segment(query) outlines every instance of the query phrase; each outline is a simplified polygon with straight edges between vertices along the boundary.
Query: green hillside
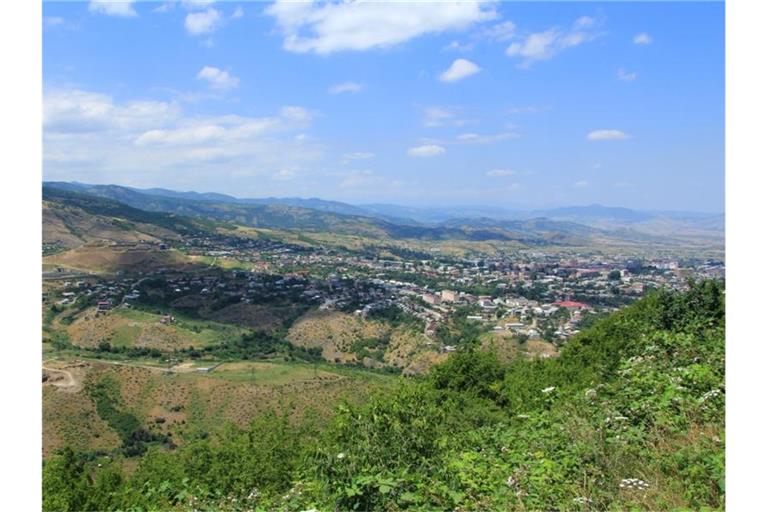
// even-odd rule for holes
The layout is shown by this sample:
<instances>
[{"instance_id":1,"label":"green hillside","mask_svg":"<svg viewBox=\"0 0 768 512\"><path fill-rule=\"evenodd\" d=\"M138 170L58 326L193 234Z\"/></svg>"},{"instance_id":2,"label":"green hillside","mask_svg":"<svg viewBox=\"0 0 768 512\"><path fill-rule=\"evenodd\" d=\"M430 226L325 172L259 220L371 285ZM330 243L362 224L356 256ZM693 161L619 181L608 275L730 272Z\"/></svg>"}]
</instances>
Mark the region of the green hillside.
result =
<instances>
[{"instance_id":1,"label":"green hillside","mask_svg":"<svg viewBox=\"0 0 768 512\"><path fill-rule=\"evenodd\" d=\"M234 428L219 436L191 441L173 450L157 445L137 460L136 471L124 472L120 457L97 466L94 457L66 450L44 464L44 510L430 510L703 510L724 508L724 286L710 280L695 285L687 293L657 292L596 324L567 343L559 358L502 364L492 355L472 350L457 353L424 378L403 379L396 389L384 391L363 405L341 405L332 423L321 428L310 421L294 424L279 416L264 416L246 429Z\"/></svg>"}]
</instances>

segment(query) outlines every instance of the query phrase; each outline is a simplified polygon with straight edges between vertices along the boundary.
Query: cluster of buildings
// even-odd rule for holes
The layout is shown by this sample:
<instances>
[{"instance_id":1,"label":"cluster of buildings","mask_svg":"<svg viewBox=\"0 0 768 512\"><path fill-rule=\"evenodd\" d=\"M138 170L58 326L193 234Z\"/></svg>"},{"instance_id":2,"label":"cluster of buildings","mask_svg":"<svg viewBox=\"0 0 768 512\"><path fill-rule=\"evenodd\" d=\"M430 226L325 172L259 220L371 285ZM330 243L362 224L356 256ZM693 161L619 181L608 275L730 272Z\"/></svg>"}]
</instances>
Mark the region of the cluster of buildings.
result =
<instances>
[{"instance_id":1,"label":"cluster of buildings","mask_svg":"<svg viewBox=\"0 0 768 512\"><path fill-rule=\"evenodd\" d=\"M553 341L563 341L577 332L584 318L593 313L614 310L635 300L654 288L685 289L689 278L724 278L724 263L713 259L684 261L672 256L640 259L629 255L577 254L524 251L491 257L411 259L380 258L364 252L292 245L270 240L223 237L187 238L180 249L189 254L237 260L240 269L227 271L215 265L183 273L173 269L163 269L106 279L94 276L75 282L66 281L58 290L55 299L60 306L70 304L83 296L102 313L117 305L143 301L173 308L178 303L214 305L245 303L301 303L325 309L337 309L365 317L380 309L394 307L424 322L424 335L433 338L441 322L462 314L465 320L486 323L489 329Z\"/></svg>"}]
</instances>

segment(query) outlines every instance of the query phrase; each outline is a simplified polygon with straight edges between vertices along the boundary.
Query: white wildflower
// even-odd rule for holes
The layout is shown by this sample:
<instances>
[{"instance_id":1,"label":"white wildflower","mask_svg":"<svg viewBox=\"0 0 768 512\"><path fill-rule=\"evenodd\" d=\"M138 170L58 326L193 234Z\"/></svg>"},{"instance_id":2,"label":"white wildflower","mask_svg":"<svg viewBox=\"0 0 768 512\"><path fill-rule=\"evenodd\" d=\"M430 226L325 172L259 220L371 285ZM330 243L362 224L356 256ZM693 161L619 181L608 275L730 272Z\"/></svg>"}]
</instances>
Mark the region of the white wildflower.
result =
<instances>
[{"instance_id":1,"label":"white wildflower","mask_svg":"<svg viewBox=\"0 0 768 512\"><path fill-rule=\"evenodd\" d=\"M718 389L713 389L704 394L699 400L700 403L702 403L709 399L714 398L720 395L721 391Z\"/></svg>"},{"instance_id":2,"label":"white wildflower","mask_svg":"<svg viewBox=\"0 0 768 512\"><path fill-rule=\"evenodd\" d=\"M555 386L551 386L541 390L541 392L546 394L550 393L556 389L556 387Z\"/></svg>"},{"instance_id":3,"label":"white wildflower","mask_svg":"<svg viewBox=\"0 0 768 512\"><path fill-rule=\"evenodd\" d=\"M337 459L339 459L340 460L345 458L346 456L346 454L342 452L341 452L337 454Z\"/></svg>"},{"instance_id":4,"label":"white wildflower","mask_svg":"<svg viewBox=\"0 0 768 512\"><path fill-rule=\"evenodd\" d=\"M516 480L513 476L509 476L507 480L506 481L506 485L511 488L516 486L517 485L517 481Z\"/></svg>"},{"instance_id":5,"label":"white wildflower","mask_svg":"<svg viewBox=\"0 0 768 512\"><path fill-rule=\"evenodd\" d=\"M619 487L623 489L636 490L647 490L650 486L648 483L640 479L634 478L628 478L626 479L622 479L619 485Z\"/></svg>"}]
</instances>

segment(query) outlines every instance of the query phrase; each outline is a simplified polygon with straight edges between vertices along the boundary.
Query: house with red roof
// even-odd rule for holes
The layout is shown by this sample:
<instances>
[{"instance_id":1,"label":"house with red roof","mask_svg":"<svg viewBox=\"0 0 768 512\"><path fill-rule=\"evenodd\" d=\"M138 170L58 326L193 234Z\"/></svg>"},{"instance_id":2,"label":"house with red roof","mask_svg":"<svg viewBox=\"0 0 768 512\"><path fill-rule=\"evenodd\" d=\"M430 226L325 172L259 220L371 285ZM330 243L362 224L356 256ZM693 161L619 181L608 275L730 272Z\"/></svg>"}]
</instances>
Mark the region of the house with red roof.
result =
<instances>
[{"instance_id":1,"label":"house with red roof","mask_svg":"<svg viewBox=\"0 0 768 512\"><path fill-rule=\"evenodd\" d=\"M558 301L553 304L557 306L566 308L570 310L578 310L590 307L587 304L579 302L568 300Z\"/></svg>"}]
</instances>

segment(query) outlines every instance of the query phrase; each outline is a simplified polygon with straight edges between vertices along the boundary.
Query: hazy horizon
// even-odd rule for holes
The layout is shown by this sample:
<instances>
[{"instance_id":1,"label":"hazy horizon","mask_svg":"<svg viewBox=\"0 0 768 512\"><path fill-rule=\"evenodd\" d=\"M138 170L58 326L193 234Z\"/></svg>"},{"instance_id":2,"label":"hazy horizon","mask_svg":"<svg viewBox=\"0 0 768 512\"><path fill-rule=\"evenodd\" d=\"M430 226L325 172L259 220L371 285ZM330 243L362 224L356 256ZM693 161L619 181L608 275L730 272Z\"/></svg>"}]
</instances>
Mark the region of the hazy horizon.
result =
<instances>
[{"instance_id":1,"label":"hazy horizon","mask_svg":"<svg viewBox=\"0 0 768 512\"><path fill-rule=\"evenodd\" d=\"M166 190L179 193L214 194L226 195L239 200L257 199L286 199L317 200L342 203L360 207L377 205L386 206L396 206L417 209L431 210L468 209L497 209L512 212L518 211L522 212L549 209L589 207L595 206L607 208L624 208L640 212L671 213L689 213L713 215L724 215L725 211L651 209L633 208L617 204L587 203L557 204L538 207L526 207L522 205L497 205L473 203L435 204L423 204L403 202L362 202L346 201L327 197L307 195L303 196L298 195L264 196L247 196L211 190L177 189L158 186L135 187L131 185L116 183L87 183L76 181L43 180L43 184L50 183L58 183L62 182L83 185L116 186L129 188L141 191L152 190Z\"/></svg>"},{"instance_id":2,"label":"hazy horizon","mask_svg":"<svg viewBox=\"0 0 768 512\"><path fill-rule=\"evenodd\" d=\"M722 213L724 209L724 3L534 3L466 2L459 4L277 4L196 1L192 2L44 2L44 180L224 193L237 197L314 197L354 204L384 203L423 208L485 206L525 210L597 204L642 210Z\"/></svg>"}]
</instances>

